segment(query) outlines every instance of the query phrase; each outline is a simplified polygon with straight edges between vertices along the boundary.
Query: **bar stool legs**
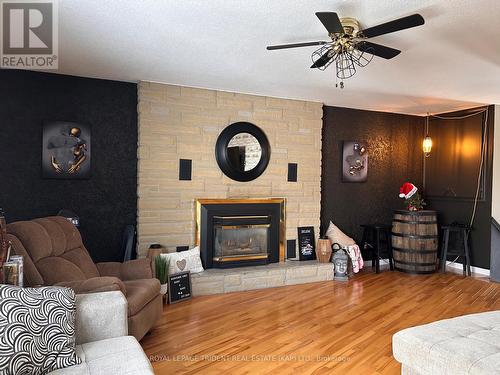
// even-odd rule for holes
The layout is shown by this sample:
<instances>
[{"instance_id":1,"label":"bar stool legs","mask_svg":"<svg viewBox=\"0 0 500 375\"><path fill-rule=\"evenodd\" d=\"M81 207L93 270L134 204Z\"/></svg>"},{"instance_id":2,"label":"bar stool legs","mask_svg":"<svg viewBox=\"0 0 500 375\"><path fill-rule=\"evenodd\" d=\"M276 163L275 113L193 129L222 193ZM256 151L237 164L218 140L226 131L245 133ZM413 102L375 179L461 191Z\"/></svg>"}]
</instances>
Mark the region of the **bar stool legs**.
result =
<instances>
[{"instance_id":1,"label":"bar stool legs","mask_svg":"<svg viewBox=\"0 0 500 375\"><path fill-rule=\"evenodd\" d=\"M376 273L380 273L380 261L381 253L384 249L382 246L384 240L386 243L386 249L387 255L389 259L390 270L394 270L394 266L392 256L392 251L391 238L390 234L391 226L387 225L370 225L366 224L360 226L364 228L363 229L362 245L366 251L369 245L372 259L372 268L375 268Z\"/></svg>"},{"instance_id":2,"label":"bar stool legs","mask_svg":"<svg viewBox=\"0 0 500 375\"><path fill-rule=\"evenodd\" d=\"M465 255L464 270L464 277L466 274L466 270L468 276L471 276L471 269L470 260L469 245L468 247L470 230L464 230L464 243Z\"/></svg>"},{"instance_id":3,"label":"bar stool legs","mask_svg":"<svg viewBox=\"0 0 500 375\"><path fill-rule=\"evenodd\" d=\"M380 249L381 245L380 240L380 234L379 230L376 230L376 244L375 255L376 259L375 263L376 269L376 273L380 273Z\"/></svg>"},{"instance_id":4,"label":"bar stool legs","mask_svg":"<svg viewBox=\"0 0 500 375\"><path fill-rule=\"evenodd\" d=\"M445 229L443 235L443 245L441 257L441 271L444 273L446 270L447 253L449 241L449 230L447 229Z\"/></svg>"},{"instance_id":5,"label":"bar stool legs","mask_svg":"<svg viewBox=\"0 0 500 375\"><path fill-rule=\"evenodd\" d=\"M394 270L393 258L392 249L392 240L389 231L385 231L385 237L387 242L387 247L389 254L389 264L391 272L393 270Z\"/></svg>"},{"instance_id":6,"label":"bar stool legs","mask_svg":"<svg viewBox=\"0 0 500 375\"><path fill-rule=\"evenodd\" d=\"M460 226L453 225L449 226L443 226L443 239L441 259L441 272L446 272L446 263L448 255L455 256L463 258L463 276L471 276L470 253L469 243L470 227L466 226ZM449 251L450 231L461 237L462 243L459 243L460 249L452 249L455 251Z\"/></svg>"}]
</instances>

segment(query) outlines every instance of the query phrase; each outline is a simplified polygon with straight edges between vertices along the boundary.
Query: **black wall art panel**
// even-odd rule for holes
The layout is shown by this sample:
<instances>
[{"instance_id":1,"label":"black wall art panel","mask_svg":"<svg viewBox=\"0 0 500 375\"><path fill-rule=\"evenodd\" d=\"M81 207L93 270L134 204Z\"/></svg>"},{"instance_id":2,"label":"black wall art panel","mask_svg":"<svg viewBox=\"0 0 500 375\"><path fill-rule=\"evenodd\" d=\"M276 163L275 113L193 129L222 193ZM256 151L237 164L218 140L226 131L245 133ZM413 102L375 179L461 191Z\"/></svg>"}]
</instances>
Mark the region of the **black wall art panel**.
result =
<instances>
[{"instance_id":1,"label":"black wall art panel","mask_svg":"<svg viewBox=\"0 0 500 375\"><path fill-rule=\"evenodd\" d=\"M26 71L0 70L0 206L4 209L9 222L57 214L63 208L71 210L79 216L80 228L85 244L95 261L106 261L121 260L121 235L126 224L136 224L137 192L137 84ZM84 179L43 179L42 174L42 128L45 121L51 122L58 121L81 124L91 129L91 174ZM67 139L74 141L75 145L62 153L70 158L65 162L74 163L74 146L88 140L83 131L76 139L67 132L72 130L64 128L62 132Z\"/></svg>"},{"instance_id":2,"label":"black wall art panel","mask_svg":"<svg viewBox=\"0 0 500 375\"><path fill-rule=\"evenodd\" d=\"M394 209L403 209L403 203L398 196L401 184L407 180L422 187L422 154L421 145L424 128L424 117L368 111L336 107L325 106L323 120L321 221L323 234L331 220L342 230L360 243L362 234L360 224L386 223L390 225ZM359 140L366 149L369 160L369 169L366 183L347 183L342 181L343 149L343 141Z\"/></svg>"}]
</instances>

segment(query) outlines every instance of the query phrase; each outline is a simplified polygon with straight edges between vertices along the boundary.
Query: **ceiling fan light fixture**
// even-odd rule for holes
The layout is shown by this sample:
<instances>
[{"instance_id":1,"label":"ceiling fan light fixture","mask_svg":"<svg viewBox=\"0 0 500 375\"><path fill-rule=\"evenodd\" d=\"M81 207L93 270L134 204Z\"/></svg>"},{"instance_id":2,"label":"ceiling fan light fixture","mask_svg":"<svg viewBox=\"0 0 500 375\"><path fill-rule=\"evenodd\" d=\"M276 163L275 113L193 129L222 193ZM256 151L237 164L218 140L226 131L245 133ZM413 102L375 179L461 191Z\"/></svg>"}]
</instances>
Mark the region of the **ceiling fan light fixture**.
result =
<instances>
[{"instance_id":1,"label":"ceiling fan light fixture","mask_svg":"<svg viewBox=\"0 0 500 375\"><path fill-rule=\"evenodd\" d=\"M316 68L322 71L326 69L335 59L335 56L339 54L339 50L334 48L331 44L327 44L322 46L316 50L311 54L311 57L313 64L310 68Z\"/></svg>"},{"instance_id":2,"label":"ceiling fan light fixture","mask_svg":"<svg viewBox=\"0 0 500 375\"><path fill-rule=\"evenodd\" d=\"M344 80L353 76L356 72L356 66L363 67L369 64L372 60L373 56L368 49L361 51L357 49L357 43L356 36L360 30L359 22L353 18L343 18L339 20L345 33L341 33L329 34L333 41L327 45L322 46L312 53L311 57L313 62L313 68L324 70L335 61L336 73L336 77L341 80ZM325 55L331 60L327 62L323 61L326 58ZM340 88L344 87L343 82L341 82Z\"/></svg>"},{"instance_id":3,"label":"ceiling fan light fixture","mask_svg":"<svg viewBox=\"0 0 500 375\"><path fill-rule=\"evenodd\" d=\"M313 68L324 70L335 61L336 73L337 78L343 80L352 77L356 72L356 66L364 67L370 63L373 58L372 54L356 49L350 41L348 43L343 45L339 44L325 45L319 48L311 54L311 58L313 62ZM325 62L325 57L331 60Z\"/></svg>"},{"instance_id":4,"label":"ceiling fan light fixture","mask_svg":"<svg viewBox=\"0 0 500 375\"><path fill-rule=\"evenodd\" d=\"M366 53L356 49L352 49L354 50L351 53L351 57L356 64L357 65L361 67L364 67L368 65L372 60L374 55L370 54L371 53Z\"/></svg>"},{"instance_id":5,"label":"ceiling fan light fixture","mask_svg":"<svg viewBox=\"0 0 500 375\"><path fill-rule=\"evenodd\" d=\"M347 53L342 53L344 54L340 54L336 60L336 74L339 79L343 80L352 77L356 72L356 70L354 62L350 55Z\"/></svg>"},{"instance_id":6,"label":"ceiling fan light fixture","mask_svg":"<svg viewBox=\"0 0 500 375\"><path fill-rule=\"evenodd\" d=\"M314 51L311 56L313 63L311 67L324 70L335 61L337 78L344 79L352 77L356 72L356 66L363 67L369 64L374 55L388 60L396 57L401 51L393 48L367 41L366 39L422 25L426 22L420 14L414 14L362 30L357 20L353 18L339 18L336 12L316 12L317 17L326 29L331 40L330 42L322 41L296 43L283 45L267 46L268 50L314 46L321 45L321 47ZM343 88L343 82L340 82L340 87Z\"/></svg>"}]
</instances>

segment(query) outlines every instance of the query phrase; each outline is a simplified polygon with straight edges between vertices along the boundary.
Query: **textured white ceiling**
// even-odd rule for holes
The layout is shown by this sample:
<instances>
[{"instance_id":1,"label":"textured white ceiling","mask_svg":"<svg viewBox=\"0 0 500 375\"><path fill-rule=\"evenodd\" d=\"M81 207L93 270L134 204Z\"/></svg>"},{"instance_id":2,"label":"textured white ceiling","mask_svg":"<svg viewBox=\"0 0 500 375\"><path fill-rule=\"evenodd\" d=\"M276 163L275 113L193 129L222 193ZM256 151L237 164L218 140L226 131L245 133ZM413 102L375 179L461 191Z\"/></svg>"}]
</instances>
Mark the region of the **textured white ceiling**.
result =
<instances>
[{"instance_id":1,"label":"textured white ceiling","mask_svg":"<svg viewBox=\"0 0 500 375\"><path fill-rule=\"evenodd\" d=\"M415 114L449 111L474 106L480 103L500 103L500 3L496 0L337 0L330 1L266 0L60 0L60 73L127 81L147 80L182 85L323 102L329 105ZM266 45L327 39L326 31L314 15L315 11L335 11L342 17L356 17L364 28L417 12L425 17L426 25L371 39L372 41L403 50L401 54L390 61L375 57L367 67L359 69L354 77L345 81L345 89L336 89L333 66L323 72L309 68L314 47L267 52Z\"/></svg>"}]
</instances>

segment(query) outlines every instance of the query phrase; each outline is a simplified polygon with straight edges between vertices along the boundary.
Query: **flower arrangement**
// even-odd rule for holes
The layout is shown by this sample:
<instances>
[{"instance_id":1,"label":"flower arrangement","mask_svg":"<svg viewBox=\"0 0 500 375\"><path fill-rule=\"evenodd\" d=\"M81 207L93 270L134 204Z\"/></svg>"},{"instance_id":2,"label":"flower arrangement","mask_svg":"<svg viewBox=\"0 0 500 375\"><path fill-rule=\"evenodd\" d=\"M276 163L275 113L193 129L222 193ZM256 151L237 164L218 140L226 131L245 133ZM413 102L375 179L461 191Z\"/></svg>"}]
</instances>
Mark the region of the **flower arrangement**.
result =
<instances>
[{"instance_id":1,"label":"flower arrangement","mask_svg":"<svg viewBox=\"0 0 500 375\"><path fill-rule=\"evenodd\" d=\"M409 211L418 211L423 209L426 203L423 199L418 192L418 188L413 184L409 182L405 182L400 188L400 192L399 197L405 199L405 205Z\"/></svg>"}]
</instances>

